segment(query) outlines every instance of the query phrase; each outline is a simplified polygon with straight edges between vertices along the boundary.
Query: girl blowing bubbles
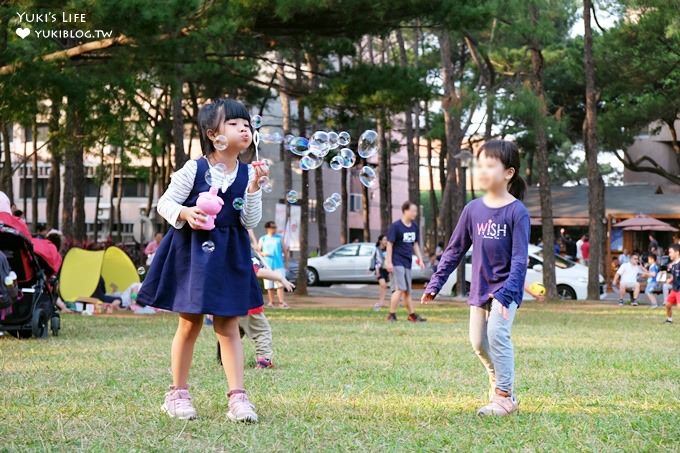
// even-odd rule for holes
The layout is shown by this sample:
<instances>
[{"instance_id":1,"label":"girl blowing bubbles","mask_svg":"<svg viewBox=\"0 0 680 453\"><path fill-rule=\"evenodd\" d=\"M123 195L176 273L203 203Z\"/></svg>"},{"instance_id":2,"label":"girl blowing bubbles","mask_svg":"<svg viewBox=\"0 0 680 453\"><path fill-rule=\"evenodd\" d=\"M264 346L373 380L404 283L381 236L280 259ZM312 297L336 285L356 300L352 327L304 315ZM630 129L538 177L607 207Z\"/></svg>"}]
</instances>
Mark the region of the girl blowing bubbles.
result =
<instances>
[{"instance_id":1,"label":"girl blowing bubbles","mask_svg":"<svg viewBox=\"0 0 680 453\"><path fill-rule=\"evenodd\" d=\"M511 339L511 330L516 311L521 302L527 267L530 220L527 210L521 201L527 186L519 175L520 163L519 152L514 144L508 141L496 140L485 143L479 154L478 174L480 187L486 192L483 198L474 200L466 205L435 273L432 277L421 300L425 304L433 300L449 276L456 268L472 244L472 279L469 298L470 312L469 336L474 350L488 372L490 384L490 403L480 408L477 415L509 415L517 411L518 405L513 393L514 375L514 354Z\"/></svg>"},{"instance_id":2,"label":"girl blowing bubbles","mask_svg":"<svg viewBox=\"0 0 680 453\"><path fill-rule=\"evenodd\" d=\"M179 313L179 324L172 343L171 354L172 383L161 408L171 417L194 419L197 415L188 390L187 382L195 342L201 330L204 314L214 315L214 329L221 347L223 367L228 381L228 416L231 420L257 422L257 416L244 391L244 357L239 334L238 317L263 304L261 291L252 268L249 239L247 229L255 227L261 219L262 205L258 179L269 172L265 166L253 168L238 161L239 154L250 146L252 138L249 113L241 103L228 99L218 99L200 108L198 119L204 155L197 160L189 161L173 175L170 185L158 202L158 212L174 227L162 240L138 296L138 302ZM225 203L215 220L215 228L210 231L201 230L201 226L207 215L195 205L199 194L210 190L204 174L218 162L226 166L226 175L218 194ZM209 247L204 247L205 241L212 241ZM228 144L224 149L224 136Z\"/></svg>"}]
</instances>

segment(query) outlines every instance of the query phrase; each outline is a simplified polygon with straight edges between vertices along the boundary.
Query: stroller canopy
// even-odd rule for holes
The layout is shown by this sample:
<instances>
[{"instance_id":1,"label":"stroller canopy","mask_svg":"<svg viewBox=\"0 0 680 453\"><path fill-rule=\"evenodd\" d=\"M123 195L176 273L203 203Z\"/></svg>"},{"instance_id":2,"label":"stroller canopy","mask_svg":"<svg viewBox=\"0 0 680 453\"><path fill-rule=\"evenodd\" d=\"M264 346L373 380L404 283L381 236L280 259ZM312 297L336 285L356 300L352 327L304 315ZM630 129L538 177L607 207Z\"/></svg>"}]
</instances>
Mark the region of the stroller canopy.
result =
<instances>
[{"instance_id":1,"label":"stroller canopy","mask_svg":"<svg viewBox=\"0 0 680 453\"><path fill-rule=\"evenodd\" d=\"M133 263L125 252L119 248L113 246L103 250L92 251L79 248L73 248L69 250L64 259L60 276L60 295L65 302L72 302L81 297L90 297L95 293L100 277L104 280L107 293L124 292L132 283L139 283L140 279Z\"/></svg>"}]
</instances>

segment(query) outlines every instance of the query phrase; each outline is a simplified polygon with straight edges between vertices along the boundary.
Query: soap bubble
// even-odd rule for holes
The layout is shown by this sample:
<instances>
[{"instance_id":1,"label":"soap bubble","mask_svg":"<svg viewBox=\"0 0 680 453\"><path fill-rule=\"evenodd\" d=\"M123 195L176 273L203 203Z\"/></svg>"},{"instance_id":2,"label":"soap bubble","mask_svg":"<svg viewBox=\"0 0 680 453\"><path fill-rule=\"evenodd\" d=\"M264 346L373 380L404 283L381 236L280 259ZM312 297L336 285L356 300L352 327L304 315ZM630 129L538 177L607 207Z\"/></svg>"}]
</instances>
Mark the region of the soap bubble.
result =
<instances>
[{"instance_id":1,"label":"soap bubble","mask_svg":"<svg viewBox=\"0 0 680 453\"><path fill-rule=\"evenodd\" d=\"M338 133L332 131L328 133L328 139L330 147L330 149L334 149L338 148L339 144L339 137Z\"/></svg>"},{"instance_id":2,"label":"soap bubble","mask_svg":"<svg viewBox=\"0 0 680 453\"><path fill-rule=\"evenodd\" d=\"M245 205L245 200L242 198L238 197L233 200L232 205L235 210L239 210L239 211L243 209Z\"/></svg>"},{"instance_id":3,"label":"soap bubble","mask_svg":"<svg viewBox=\"0 0 680 453\"><path fill-rule=\"evenodd\" d=\"M263 158L265 159L262 159L263 164L266 165L267 168L271 168L273 166L273 162L272 160L268 158Z\"/></svg>"},{"instance_id":4,"label":"soap bubble","mask_svg":"<svg viewBox=\"0 0 680 453\"><path fill-rule=\"evenodd\" d=\"M146 273L146 269L142 266L141 266L137 268L137 271L138 275L142 276Z\"/></svg>"},{"instance_id":5,"label":"soap bubble","mask_svg":"<svg viewBox=\"0 0 680 453\"><path fill-rule=\"evenodd\" d=\"M343 162L344 164L343 158L339 155L335 155L331 160L329 164L332 169L338 171L336 170L341 170L343 167Z\"/></svg>"},{"instance_id":6,"label":"soap bubble","mask_svg":"<svg viewBox=\"0 0 680 453\"><path fill-rule=\"evenodd\" d=\"M294 154L300 156L305 156L309 151L309 140L304 137L295 137L290 143L288 149Z\"/></svg>"},{"instance_id":7,"label":"soap bubble","mask_svg":"<svg viewBox=\"0 0 680 453\"><path fill-rule=\"evenodd\" d=\"M372 167L368 166L363 166L360 172L359 178L361 183L368 188L374 188L376 181L376 172Z\"/></svg>"},{"instance_id":8,"label":"soap bubble","mask_svg":"<svg viewBox=\"0 0 680 453\"><path fill-rule=\"evenodd\" d=\"M327 212L333 212L337 210L338 206L334 199L329 198L324 201L323 206L324 210Z\"/></svg>"},{"instance_id":9,"label":"soap bubble","mask_svg":"<svg viewBox=\"0 0 680 453\"><path fill-rule=\"evenodd\" d=\"M338 144L341 146L348 146L351 140L351 137L349 133L345 131L338 133Z\"/></svg>"},{"instance_id":10,"label":"soap bubble","mask_svg":"<svg viewBox=\"0 0 680 453\"><path fill-rule=\"evenodd\" d=\"M342 148L337 156L340 156L342 161L342 166L345 168L350 168L355 164L356 160L356 155L351 149L347 148Z\"/></svg>"},{"instance_id":11,"label":"soap bubble","mask_svg":"<svg viewBox=\"0 0 680 453\"><path fill-rule=\"evenodd\" d=\"M261 135L263 143L274 144L280 144L282 143L284 139L281 133L275 131L275 132L266 133L262 133Z\"/></svg>"},{"instance_id":12,"label":"soap bubble","mask_svg":"<svg viewBox=\"0 0 680 453\"><path fill-rule=\"evenodd\" d=\"M220 134L216 136L213 142L213 145L216 150L221 151L226 149L228 145L228 141L226 136Z\"/></svg>"},{"instance_id":13,"label":"soap bubble","mask_svg":"<svg viewBox=\"0 0 680 453\"><path fill-rule=\"evenodd\" d=\"M211 253L214 252L215 248L215 245L213 241L209 240L203 242L201 248L202 246L202 250L207 253Z\"/></svg>"},{"instance_id":14,"label":"soap bubble","mask_svg":"<svg viewBox=\"0 0 680 453\"><path fill-rule=\"evenodd\" d=\"M365 130L361 135L359 139L357 150L358 154L363 158L368 158L376 154L378 150L378 135L375 131L371 130Z\"/></svg>"},{"instance_id":15,"label":"soap bubble","mask_svg":"<svg viewBox=\"0 0 680 453\"><path fill-rule=\"evenodd\" d=\"M255 129L259 129L262 125L262 117L259 115L255 115L251 116L251 126Z\"/></svg>"},{"instance_id":16,"label":"soap bubble","mask_svg":"<svg viewBox=\"0 0 680 453\"><path fill-rule=\"evenodd\" d=\"M342 198L340 194L338 193L333 193L329 198L333 200L338 204L341 204L342 202Z\"/></svg>"},{"instance_id":17,"label":"soap bubble","mask_svg":"<svg viewBox=\"0 0 680 453\"><path fill-rule=\"evenodd\" d=\"M330 149L329 134L324 131L316 131L312 136L309 142L309 148L311 152L319 157L323 157L327 154Z\"/></svg>"},{"instance_id":18,"label":"soap bubble","mask_svg":"<svg viewBox=\"0 0 680 453\"><path fill-rule=\"evenodd\" d=\"M300 159L300 168L305 171L315 169L320 167L323 163L323 159L319 157L310 154L305 156Z\"/></svg>"},{"instance_id":19,"label":"soap bubble","mask_svg":"<svg viewBox=\"0 0 680 453\"><path fill-rule=\"evenodd\" d=\"M291 134L287 134L284 138L286 144L289 145L293 142L292 141L296 138L296 136Z\"/></svg>"},{"instance_id":20,"label":"soap bubble","mask_svg":"<svg viewBox=\"0 0 680 453\"><path fill-rule=\"evenodd\" d=\"M269 177L265 175L266 176L261 176L258 181L258 185L263 192L268 193L272 192L273 188L271 181Z\"/></svg>"},{"instance_id":21,"label":"soap bubble","mask_svg":"<svg viewBox=\"0 0 680 453\"><path fill-rule=\"evenodd\" d=\"M221 187L224 182L226 178L226 166L220 162L209 168L206 172L205 179L209 186L214 187Z\"/></svg>"},{"instance_id":22,"label":"soap bubble","mask_svg":"<svg viewBox=\"0 0 680 453\"><path fill-rule=\"evenodd\" d=\"M294 190L290 190L286 195L286 199L288 203L293 204L294 204L298 201L299 197L299 194Z\"/></svg>"}]
</instances>

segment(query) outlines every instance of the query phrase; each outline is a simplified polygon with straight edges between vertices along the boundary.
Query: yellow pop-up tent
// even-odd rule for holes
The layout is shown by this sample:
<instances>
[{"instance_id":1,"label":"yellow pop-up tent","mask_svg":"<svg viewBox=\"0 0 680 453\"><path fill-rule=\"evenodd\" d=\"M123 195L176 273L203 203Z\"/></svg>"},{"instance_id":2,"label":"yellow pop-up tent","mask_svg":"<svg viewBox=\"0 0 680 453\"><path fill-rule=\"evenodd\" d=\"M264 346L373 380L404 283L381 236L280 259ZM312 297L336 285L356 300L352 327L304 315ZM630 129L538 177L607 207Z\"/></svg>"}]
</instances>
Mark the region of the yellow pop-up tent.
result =
<instances>
[{"instance_id":1,"label":"yellow pop-up tent","mask_svg":"<svg viewBox=\"0 0 680 453\"><path fill-rule=\"evenodd\" d=\"M103 250L92 251L74 247L69 250L64 259L60 274L60 295L65 302L73 302L80 298L91 297L96 290L100 276L104 280L107 293L122 292L132 284L141 282L133 263L125 252L119 248L113 246Z\"/></svg>"}]
</instances>

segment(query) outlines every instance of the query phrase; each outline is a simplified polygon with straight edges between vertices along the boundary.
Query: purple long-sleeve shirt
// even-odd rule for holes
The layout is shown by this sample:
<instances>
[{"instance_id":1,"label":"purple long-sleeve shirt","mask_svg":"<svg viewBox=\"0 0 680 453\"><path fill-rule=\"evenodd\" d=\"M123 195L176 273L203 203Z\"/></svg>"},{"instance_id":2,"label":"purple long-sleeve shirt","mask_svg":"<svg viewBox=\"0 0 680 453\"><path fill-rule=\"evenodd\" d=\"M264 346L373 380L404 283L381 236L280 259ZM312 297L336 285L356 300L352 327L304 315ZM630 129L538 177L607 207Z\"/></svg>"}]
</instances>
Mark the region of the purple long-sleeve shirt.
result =
<instances>
[{"instance_id":1,"label":"purple long-sleeve shirt","mask_svg":"<svg viewBox=\"0 0 680 453\"><path fill-rule=\"evenodd\" d=\"M438 293L450 275L457 267L472 245L472 279L468 304L478 306L485 304L492 295L506 307L513 303L521 304L527 267L530 220L527 209L521 201L516 200L505 206L498 208L489 208L481 198L472 201L465 206L447 247L443 254L436 271L426 288L427 293Z\"/></svg>"}]
</instances>

